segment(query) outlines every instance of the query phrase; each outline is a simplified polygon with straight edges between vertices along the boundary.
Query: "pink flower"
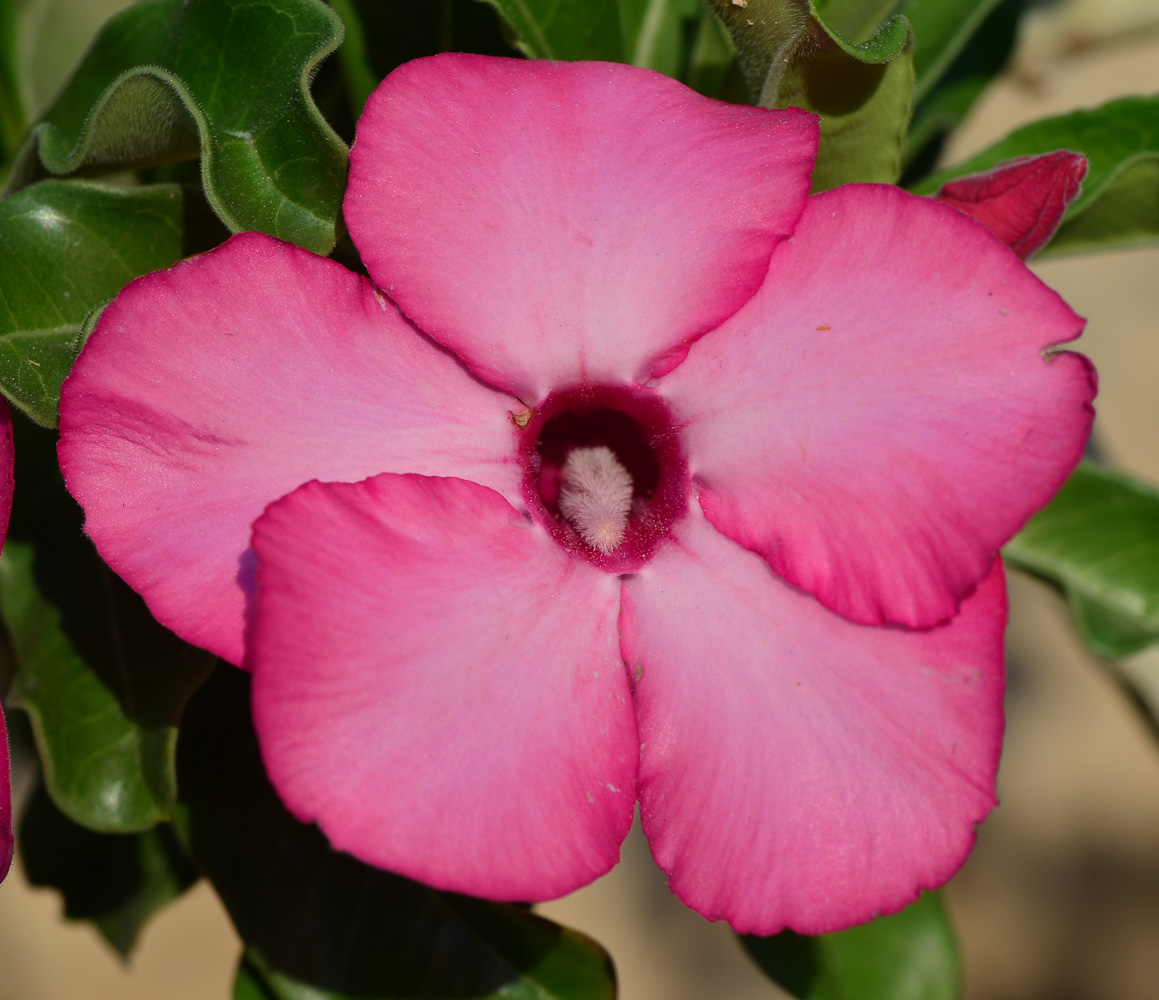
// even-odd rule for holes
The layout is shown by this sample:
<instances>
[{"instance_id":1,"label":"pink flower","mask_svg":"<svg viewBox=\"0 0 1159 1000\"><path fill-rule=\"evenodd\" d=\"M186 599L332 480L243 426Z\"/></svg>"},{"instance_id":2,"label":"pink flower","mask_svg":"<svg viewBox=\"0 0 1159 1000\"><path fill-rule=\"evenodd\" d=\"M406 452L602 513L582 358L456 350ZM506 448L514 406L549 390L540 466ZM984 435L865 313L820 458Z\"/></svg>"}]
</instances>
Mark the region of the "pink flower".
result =
<instances>
[{"instance_id":1,"label":"pink flower","mask_svg":"<svg viewBox=\"0 0 1159 1000\"><path fill-rule=\"evenodd\" d=\"M654 73L617 65L529 62L447 54L402 66L369 99L352 153L345 219L375 284L296 248L254 233L131 284L106 310L62 395L60 461L102 555L178 634L252 670L255 720L270 777L290 809L358 858L441 887L511 901L557 897L614 865L639 800L644 829L676 895L702 913L751 932L830 930L899 908L958 869L991 805L1001 737L1003 578L996 552L1076 464L1092 418L1093 372L1079 355L1044 351L1079 334L1083 322L987 230L950 207L888 187L859 185L808 197L818 124L811 114L718 104Z\"/></svg>"}]
</instances>

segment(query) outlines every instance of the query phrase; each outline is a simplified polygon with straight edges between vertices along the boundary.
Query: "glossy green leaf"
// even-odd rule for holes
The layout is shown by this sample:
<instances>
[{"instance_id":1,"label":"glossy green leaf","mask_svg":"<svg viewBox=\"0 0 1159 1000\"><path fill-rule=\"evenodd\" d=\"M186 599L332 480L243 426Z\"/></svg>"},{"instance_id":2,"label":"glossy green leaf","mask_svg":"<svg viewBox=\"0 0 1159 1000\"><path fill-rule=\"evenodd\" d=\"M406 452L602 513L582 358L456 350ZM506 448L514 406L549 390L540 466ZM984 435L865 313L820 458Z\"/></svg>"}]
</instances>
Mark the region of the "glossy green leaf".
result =
<instances>
[{"instance_id":1,"label":"glossy green leaf","mask_svg":"<svg viewBox=\"0 0 1159 1000\"><path fill-rule=\"evenodd\" d=\"M342 40L342 22L318 0L145 0L113 17L101 31L70 81L35 129L20 157L11 182L20 187L34 178L41 164L51 173L96 172L142 166L201 155L203 188L213 209L232 231L259 230L324 254L333 247L347 167L346 147L319 114L309 92L309 74Z\"/></svg>"},{"instance_id":2,"label":"glossy green leaf","mask_svg":"<svg viewBox=\"0 0 1159 1000\"><path fill-rule=\"evenodd\" d=\"M1003 549L1007 562L1054 583L1068 595L1081 635L1095 652L1108 657L1125 656L1159 641L1159 490L1122 473L1091 462L1082 463L1052 501Z\"/></svg>"},{"instance_id":3,"label":"glossy green leaf","mask_svg":"<svg viewBox=\"0 0 1159 1000\"><path fill-rule=\"evenodd\" d=\"M1065 149L1083 153L1090 163L1080 196L1071 204L1055 236L1040 255L1132 246L1159 239L1159 96L1120 98L1100 107L1037 121L1020 129L973 158L923 180L915 189L920 193L931 193L955 177L980 172L1011 158Z\"/></svg>"},{"instance_id":4,"label":"glossy green leaf","mask_svg":"<svg viewBox=\"0 0 1159 1000\"><path fill-rule=\"evenodd\" d=\"M114 189L83 182L49 180L26 189L0 203L0 371L0 392L33 419L47 426L56 424L61 383L75 360L81 326L91 312L111 299L127 282L144 273L171 265L182 253L182 195L178 185L156 185L138 188Z\"/></svg>"},{"instance_id":5,"label":"glossy green leaf","mask_svg":"<svg viewBox=\"0 0 1159 1000\"><path fill-rule=\"evenodd\" d=\"M594 59L629 63L676 75L682 64L685 26L696 20L700 13L699 0L526 0L487 0L501 13L515 34L520 48L529 57L565 60Z\"/></svg>"},{"instance_id":6,"label":"glossy green leaf","mask_svg":"<svg viewBox=\"0 0 1159 1000\"><path fill-rule=\"evenodd\" d=\"M182 642L152 618L142 600L105 566L81 531L81 512L65 491L55 459L55 435L15 417L16 489L9 535L0 558L0 610L15 652L17 667L8 702L30 716L48 790L57 806L75 823L101 832L133 832L147 829L170 816L176 796L175 750L176 726L186 699L212 668L213 657Z\"/></svg>"},{"instance_id":7,"label":"glossy green leaf","mask_svg":"<svg viewBox=\"0 0 1159 1000\"><path fill-rule=\"evenodd\" d=\"M810 937L787 932L768 938L742 937L742 944L757 963L781 988L801 1000L954 1000L959 994L960 962L953 932L937 894L927 893L900 913L840 932Z\"/></svg>"},{"instance_id":8,"label":"glossy green leaf","mask_svg":"<svg viewBox=\"0 0 1159 1000\"><path fill-rule=\"evenodd\" d=\"M348 855L333 851L316 827L298 823L281 804L264 774L250 718L248 674L223 665L192 699L183 722L179 750L179 767L189 849L202 872L212 881L249 950L234 997L376 1000L380 998L533 998L537 1000L612 1000L616 983L609 958L594 942L516 907L434 891L404 878L363 865Z\"/></svg>"},{"instance_id":9,"label":"glossy green leaf","mask_svg":"<svg viewBox=\"0 0 1159 1000\"><path fill-rule=\"evenodd\" d=\"M145 923L153 914L182 894L198 877L167 823L138 834L106 834L93 832L74 823L55 807L41 782L26 806L19 833L21 855L28 880L35 886L58 889L62 895L67 919L91 921L109 944L125 958L130 954Z\"/></svg>"}]
</instances>

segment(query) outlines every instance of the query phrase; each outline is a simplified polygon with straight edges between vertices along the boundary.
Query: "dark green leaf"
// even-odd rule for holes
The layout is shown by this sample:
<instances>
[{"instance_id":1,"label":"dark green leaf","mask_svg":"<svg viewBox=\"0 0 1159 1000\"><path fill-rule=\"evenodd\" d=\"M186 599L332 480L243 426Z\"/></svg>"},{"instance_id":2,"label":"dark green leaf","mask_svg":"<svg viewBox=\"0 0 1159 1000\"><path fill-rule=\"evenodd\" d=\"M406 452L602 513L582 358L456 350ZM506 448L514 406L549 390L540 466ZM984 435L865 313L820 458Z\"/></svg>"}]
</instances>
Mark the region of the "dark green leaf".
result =
<instances>
[{"instance_id":1,"label":"dark green leaf","mask_svg":"<svg viewBox=\"0 0 1159 1000\"><path fill-rule=\"evenodd\" d=\"M592 59L627 62L630 45L622 24L619 0L578 0L570 3L557 0L487 0L500 12L512 29L520 49L531 58L569 60Z\"/></svg>"},{"instance_id":2,"label":"dark green leaf","mask_svg":"<svg viewBox=\"0 0 1159 1000\"><path fill-rule=\"evenodd\" d=\"M1053 500L1003 550L1009 563L1055 583L1068 595L1081 633L1093 650L1106 657L1125 656L1159 640L1159 490L1121 473L1087 461L1081 464Z\"/></svg>"},{"instance_id":3,"label":"dark green leaf","mask_svg":"<svg viewBox=\"0 0 1159 1000\"><path fill-rule=\"evenodd\" d=\"M518 51L504 36L502 20L492 5L478 0L443 0L437 3L383 3L378 0L339 0L333 6L346 18L358 23L365 47L365 61L357 71L363 86L372 79L376 83L401 64L412 59L447 51L510 56L518 56ZM349 37L339 51L339 57L343 58L350 41Z\"/></svg>"},{"instance_id":4,"label":"dark green leaf","mask_svg":"<svg viewBox=\"0 0 1159 1000\"><path fill-rule=\"evenodd\" d=\"M63 895L66 918L92 921L100 933L123 956L128 957L146 920L193 884L197 876L167 823L146 832L135 834L101 834L76 825L55 807L41 782L27 804L20 830L21 855L28 879L35 886L55 888Z\"/></svg>"},{"instance_id":5,"label":"dark green leaf","mask_svg":"<svg viewBox=\"0 0 1159 1000\"><path fill-rule=\"evenodd\" d=\"M928 892L902 912L841 932L810 937L787 932L769 938L743 937L741 942L752 957L770 977L793 996L806 1000L953 1000L959 995L960 965L954 934L937 895Z\"/></svg>"},{"instance_id":6,"label":"dark green leaf","mask_svg":"<svg viewBox=\"0 0 1159 1000\"><path fill-rule=\"evenodd\" d=\"M319 0L146 0L113 17L101 31L71 80L35 129L12 175L18 187L36 177L39 163L53 174L121 169L201 155L203 188L216 213L233 231L259 230L325 254L333 247L347 167L346 147L321 117L309 93L310 72L342 41L342 21Z\"/></svg>"},{"instance_id":7,"label":"dark green leaf","mask_svg":"<svg viewBox=\"0 0 1159 1000\"><path fill-rule=\"evenodd\" d=\"M910 128L906 154L907 173L913 181L933 170L948 132L958 126L992 80L1006 65L1014 47L1019 23L1027 5L1027 0L1000 0L947 67L941 69L930 62L928 49L921 70L925 75L923 95L917 102ZM941 5L936 0L922 1L923 15L927 17L940 16ZM921 30L915 24L915 46L922 46ZM915 70L919 69L915 50Z\"/></svg>"},{"instance_id":8,"label":"dark green leaf","mask_svg":"<svg viewBox=\"0 0 1159 1000\"><path fill-rule=\"evenodd\" d=\"M931 193L955 177L980 172L1010 158L1066 149L1084 154L1090 164L1080 197L1071 204L1057 233L1041 254L1123 247L1159 239L1159 96L1121 98L1100 107L1038 121L1017 130L981 154L922 181L915 189L920 193Z\"/></svg>"},{"instance_id":9,"label":"dark green leaf","mask_svg":"<svg viewBox=\"0 0 1159 1000\"><path fill-rule=\"evenodd\" d=\"M682 65L686 22L691 26L700 13L697 0L534 0L487 0L500 11L515 34L521 50L530 57L565 60L594 59L621 62L654 68L675 76Z\"/></svg>"},{"instance_id":10,"label":"dark green leaf","mask_svg":"<svg viewBox=\"0 0 1159 1000\"><path fill-rule=\"evenodd\" d=\"M265 777L249 715L249 678L239 670L222 666L191 701L182 726L179 755L182 800L187 808L189 846L196 863L213 883L249 950L234 997L321 1000L395 998L523 997L538 1000L610 1000L615 994L614 975L607 955L591 941L518 908L435 891L395 875L371 868L331 849L316 827L301 825L286 812Z\"/></svg>"},{"instance_id":11,"label":"dark green leaf","mask_svg":"<svg viewBox=\"0 0 1159 1000\"><path fill-rule=\"evenodd\" d=\"M915 98L920 101L946 72L1001 0L906 0L901 9L910 22L914 33Z\"/></svg>"},{"instance_id":12,"label":"dark green leaf","mask_svg":"<svg viewBox=\"0 0 1159 1000\"><path fill-rule=\"evenodd\" d=\"M704 11L700 0L620 0L627 41L627 61L638 66L650 68L674 77L679 75L686 61L686 49L701 15Z\"/></svg>"},{"instance_id":13,"label":"dark green leaf","mask_svg":"<svg viewBox=\"0 0 1159 1000\"><path fill-rule=\"evenodd\" d=\"M86 316L115 296L122 286L139 275L173 264L182 252L182 194L176 184L114 190L85 182L44 181L0 202L0 370L0 391L32 418L45 425L55 425L61 384L75 360L78 335Z\"/></svg>"},{"instance_id":14,"label":"dark green leaf","mask_svg":"<svg viewBox=\"0 0 1159 1000\"><path fill-rule=\"evenodd\" d=\"M740 71L735 46L728 32L718 17L709 9L705 9L697 26L684 76L684 82L697 91L711 97L716 97L736 103L744 103L746 99L744 78Z\"/></svg>"},{"instance_id":15,"label":"dark green leaf","mask_svg":"<svg viewBox=\"0 0 1159 1000\"><path fill-rule=\"evenodd\" d=\"M21 72L18 41L16 10L16 0L0 0L0 181L4 174L3 166L14 154L24 136L26 123L20 76Z\"/></svg>"},{"instance_id":16,"label":"dark green leaf","mask_svg":"<svg viewBox=\"0 0 1159 1000\"><path fill-rule=\"evenodd\" d=\"M16 489L9 536L0 559L0 610L15 651L18 668L10 692L10 704L26 711L31 718L48 790L57 806L75 823L101 832L136 832L169 818L176 796L175 760L176 726L186 699L211 669L213 657L182 642L152 618L142 600L106 567L80 531L81 512L65 491L55 461L55 436L18 418L13 420L16 434Z\"/></svg>"},{"instance_id":17,"label":"dark green leaf","mask_svg":"<svg viewBox=\"0 0 1159 1000\"><path fill-rule=\"evenodd\" d=\"M337 53L350 102L352 117L359 117L367 99L380 80L371 67L367 51L366 38L362 22L353 0L329 0L330 5L342 20L344 27L344 41ZM390 4L388 9L397 7Z\"/></svg>"}]
</instances>

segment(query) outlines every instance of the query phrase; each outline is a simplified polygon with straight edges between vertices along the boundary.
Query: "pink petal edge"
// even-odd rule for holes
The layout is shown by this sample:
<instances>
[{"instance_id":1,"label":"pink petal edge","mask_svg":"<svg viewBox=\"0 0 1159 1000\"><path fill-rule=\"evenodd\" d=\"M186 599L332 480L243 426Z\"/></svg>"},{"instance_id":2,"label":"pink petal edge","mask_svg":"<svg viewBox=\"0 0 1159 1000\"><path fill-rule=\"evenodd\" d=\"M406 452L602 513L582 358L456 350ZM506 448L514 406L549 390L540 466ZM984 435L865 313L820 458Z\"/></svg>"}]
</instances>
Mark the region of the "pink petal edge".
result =
<instances>
[{"instance_id":1,"label":"pink petal edge","mask_svg":"<svg viewBox=\"0 0 1159 1000\"><path fill-rule=\"evenodd\" d=\"M542 530L491 490L463 480L384 475L353 485L310 483L270 506L254 527L253 547L259 558L259 595L251 648L254 716L268 775L291 811L303 821L316 820L333 845L370 863L440 888L507 900L543 900L584 885L613 866L633 816L638 744L628 683L620 658L616 627L619 580L566 553Z\"/></svg>"},{"instance_id":2,"label":"pink petal edge","mask_svg":"<svg viewBox=\"0 0 1159 1000\"><path fill-rule=\"evenodd\" d=\"M854 625L776 577L763 560L722 536L694 510L679 526L677 543L662 550L648 567L624 583L621 627L625 660L633 673L641 746L639 793L643 828L675 895L710 920L725 919L739 932L768 935L787 927L809 935L834 931L901 908L950 877L965 860L975 840L974 828L995 805L994 788L1002 734L1004 579L998 562L952 624L927 632Z\"/></svg>"},{"instance_id":3,"label":"pink petal edge","mask_svg":"<svg viewBox=\"0 0 1159 1000\"><path fill-rule=\"evenodd\" d=\"M774 570L852 621L928 627L953 617L960 602L989 572L994 554L1055 492L1079 459L1093 418L1094 371L1083 356L1049 349L1078 335L1084 323L983 227L946 206L884 186L850 185L813 197L792 238L775 251L766 284L742 311L692 348L685 363L656 384L683 423L690 465L707 518L724 534L765 557Z\"/></svg>"},{"instance_id":4,"label":"pink petal edge","mask_svg":"<svg viewBox=\"0 0 1159 1000\"><path fill-rule=\"evenodd\" d=\"M734 312L761 284L772 248L792 230L807 197L818 132L817 117L795 109L773 111L710 100L659 73L618 64L513 60L462 54L444 54L407 63L391 73L371 96L358 126L343 214L371 276L421 328L462 357L480 377L532 404L554 388L580 382L643 380L673 366L691 342Z\"/></svg>"},{"instance_id":5,"label":"pink petal edge","mask_svg":"<svg viewBox=\"0 0 1159 1000\"><path fill-rule=\"evenodd\" d=\"M453 358L416 333L369 282L331 261L262 234L237 234L218 249L131 282L105 311L62 390L59 456L67 487L85 509L85 526L105 561L145 598L156 618L186 639L240 665L243 658L243 630L252 588L251 524L267 505L312 478L354 481L385 471L461 475L517 497L521 472L514 458L514 429L507 412L519 403L481 385Z\"/></svg>"}]
</instances>

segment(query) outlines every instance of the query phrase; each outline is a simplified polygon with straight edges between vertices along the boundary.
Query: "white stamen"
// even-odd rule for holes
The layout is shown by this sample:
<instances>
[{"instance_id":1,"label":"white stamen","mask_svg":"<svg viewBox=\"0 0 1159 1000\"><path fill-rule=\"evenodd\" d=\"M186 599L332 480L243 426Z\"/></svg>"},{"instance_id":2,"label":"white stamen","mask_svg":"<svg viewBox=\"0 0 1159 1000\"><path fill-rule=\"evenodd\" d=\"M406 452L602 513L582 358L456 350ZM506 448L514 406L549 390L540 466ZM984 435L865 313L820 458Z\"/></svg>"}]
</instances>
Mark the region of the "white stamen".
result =
<instances>
[{"instance_id":1,"label":"white stamen","mask_svg":"<svg viewBox=\"0 0 1159 1000\"><path fill-rule=\"evenodd\" d=\"M586 544L604 554L610 554L623 540L632 503L633 483L631 476L608 446L576 448L570 452L561 470L560 511L575 528Z\"/></svg>"}]
</instances>

